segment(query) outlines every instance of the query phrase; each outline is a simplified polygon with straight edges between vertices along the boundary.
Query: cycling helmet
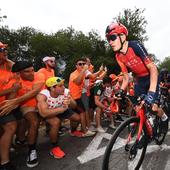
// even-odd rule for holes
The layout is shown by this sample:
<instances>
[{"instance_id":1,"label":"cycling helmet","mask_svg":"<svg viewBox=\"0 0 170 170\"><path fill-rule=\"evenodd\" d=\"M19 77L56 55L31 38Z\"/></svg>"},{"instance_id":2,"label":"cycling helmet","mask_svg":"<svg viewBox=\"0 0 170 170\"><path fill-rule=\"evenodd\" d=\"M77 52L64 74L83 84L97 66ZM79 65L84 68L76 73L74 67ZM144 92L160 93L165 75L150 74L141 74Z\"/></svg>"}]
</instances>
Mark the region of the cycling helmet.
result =
<instances>
[{"instance_id":1,"label":"cycling helmet","mask_svg":"<svg viewBox=\"0 0 170 170\"><path fill-rule=\"evenodd\" d=\"M117 35L122 34L126 34L124 35L128 36L128 30L127 29L123 24L119 23L111 23L108 27L107 25L106 32L106 36L114 34L119 34Z\"/></svg>"},{"instance_id":2,"label":"cycling helmet","mask_svg":"<svg viewBox=\"0 0 170 170\"><path fill-rule=\"evenodd\" d=\"M121 44L120 48L116 51L118 52L121 51L122 47L123 49L123 44L124 44L126 40L123 41L120 35L122 34L126 34L124 35L128 36L128 32L127 28L122 24L120 23L111 23L108 27L107 25L106 32L106 37L108 42L110 42L111 39L113 41L117 39L117 35L119 37Z\"/></svg>"}]
</instances>

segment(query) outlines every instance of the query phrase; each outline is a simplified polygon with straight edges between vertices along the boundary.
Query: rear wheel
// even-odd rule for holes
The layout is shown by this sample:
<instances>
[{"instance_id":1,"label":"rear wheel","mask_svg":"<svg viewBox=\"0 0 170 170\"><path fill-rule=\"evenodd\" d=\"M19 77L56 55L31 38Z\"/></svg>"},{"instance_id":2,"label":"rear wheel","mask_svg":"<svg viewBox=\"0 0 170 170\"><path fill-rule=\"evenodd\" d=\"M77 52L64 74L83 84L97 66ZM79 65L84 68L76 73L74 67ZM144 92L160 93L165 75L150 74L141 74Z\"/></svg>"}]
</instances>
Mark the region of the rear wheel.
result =
<instances>
[{"instance_id":1,"label":"rear wheel","mask_svg":"<svg viewBox=\"0 0 170 170\"><path fill-rule=\"evenodd\" d=\"M156 121L154 125L155 125L154 128L155 137L155 141L157 145L161 145L164 141L166 136L166 133L162 133L161 121L161 117L160 119L157 115L155 121Z\"/></svg>"},{"instance_id":2,"label":"rear wheel","mask_svg":"<svg viewBox=\"0 0 170 170\"><path fill-rule=\"evenodd\" d=\"M147 144L147 136L146 132L145 127L143 128L141 136L138 144L136 144L136 140L139 126L139 118L133 117L128 119L120 125L114 133L107 147L105 152L102 166L102 170L122 170L127 169L131 170L136 169L134 170L139 169L143 161L146 152ZM131 141L127 142L130 136L131 136Z\"/></svg>"}]
</instances>

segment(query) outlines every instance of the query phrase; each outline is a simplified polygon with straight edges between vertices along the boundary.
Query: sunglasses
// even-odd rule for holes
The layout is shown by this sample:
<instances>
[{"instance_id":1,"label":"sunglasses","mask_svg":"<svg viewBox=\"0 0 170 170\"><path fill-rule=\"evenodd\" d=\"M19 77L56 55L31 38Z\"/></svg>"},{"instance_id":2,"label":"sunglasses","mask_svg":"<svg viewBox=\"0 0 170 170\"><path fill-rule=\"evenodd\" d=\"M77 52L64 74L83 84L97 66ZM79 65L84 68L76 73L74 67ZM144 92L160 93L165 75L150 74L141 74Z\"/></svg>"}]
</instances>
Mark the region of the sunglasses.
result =
<instances>
[{"instance_id":1,"label":"sunglasses","mask_svg":"<svg viewBox=\"0 0 170 170\"><path fill-rule=\"evenodd\" d=\"M77 65L82 66L83 66L87 63L77 63Z\"/></svg>"},{"instance_id":2,"label":"sunglasses","mask_svg":"<svg viewBox=\"0 0 170 170\"><path fill-rule=\"evenodd\" d=\"M64 80L59 78L55 80L57 81L55 82L59 83Z\"/></svg>"},{"instance_id":3,"label":"sunglasses","mask_svg":"<svg viewBox=\"0 0 170 170\"><path fill-rule=\"evenodd\" d=\"M7 50L6 48L0 48L0 52L3 52Z\"/></svg>"},{"instance_id":4,"label":"sunglasses","mask_svg":"<svg viewBox=\"0 0 170 170\"><path fill-rule=\"evenodd\" d=\"M64 85L64 79L57 78L59 79L56 79L57 84L52 87L55 87L57 86L60 87Z\"/></svg>"},{"instance_id":5,"label":"sunglasses","mask_svg":"<svg viewBox=\"0 0 170 170\"><path fill-rule=\"evenodd\" d=\"M107 40L108 42L113 41L115 41L117 39L118 35L114 34L112 35L107 35Z\"/></svg>"}]
</instances>

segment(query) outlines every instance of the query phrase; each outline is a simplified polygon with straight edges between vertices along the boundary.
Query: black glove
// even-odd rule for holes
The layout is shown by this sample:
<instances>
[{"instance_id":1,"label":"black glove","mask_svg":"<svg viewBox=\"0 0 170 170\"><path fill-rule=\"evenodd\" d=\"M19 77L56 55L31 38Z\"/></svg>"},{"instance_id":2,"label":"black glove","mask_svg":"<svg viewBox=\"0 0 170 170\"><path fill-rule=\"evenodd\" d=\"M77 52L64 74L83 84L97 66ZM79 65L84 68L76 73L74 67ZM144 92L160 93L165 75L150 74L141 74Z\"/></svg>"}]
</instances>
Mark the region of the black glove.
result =
<instances>
[{"instance_id":1,"label":"black glove","mask_svg":"<svg viewBox=\"0 0 170 170\"><path fill-rule=\"evenodd\" d=\"M119 90L119 91L115 93L115 96L118 98L124 98L126 95L125 91L122 89Z\"/></svg>"}]
</instances>

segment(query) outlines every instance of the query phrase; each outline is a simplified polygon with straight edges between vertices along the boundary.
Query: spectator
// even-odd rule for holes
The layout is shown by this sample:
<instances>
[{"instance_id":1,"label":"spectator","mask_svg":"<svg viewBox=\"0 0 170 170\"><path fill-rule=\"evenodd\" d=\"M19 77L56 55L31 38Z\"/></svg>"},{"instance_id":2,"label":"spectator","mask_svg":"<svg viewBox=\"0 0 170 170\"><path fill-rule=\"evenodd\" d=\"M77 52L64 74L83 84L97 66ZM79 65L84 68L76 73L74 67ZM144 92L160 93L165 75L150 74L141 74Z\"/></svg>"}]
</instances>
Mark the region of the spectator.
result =
<instances>
[{"instance_id":1,"label":"spectator","mask_svg":"<svg viewBox=\"0 0 170 170\"><path fill-rule=\"evenodd\" d=\"M88 65L88 70L85 71L85 77L83 85L81 99L85 109L85 113L86 123L87 128L91 128L90 125L91 120L90 119L89 103L90 89L92 86L92 81L96 81L95 80L101 73L102 71L103 73L103 66L100 67L98 71L94 73L94 67L91 63L90 59L86 57L85 59L86 61L86 65Z\"/></svg>"},{"instance_id":2,"label":"spectator","mask_svg":"<svg viewBox=\"0 0 170 170\"><path fill-rule=\"evenodd\" d=\"M104 76L103 81L101 81L94 86L91 90L90 103L90 108L93 108L93 110L96 110L96 116L95 114L96 123L96 127L98 132L104 132L106 131L102 128L100 119L101 117L102 110L107 111L108 107L103 104L102 101L104 93L104 91L106 87L110 87L111 85L112 79L109 77L105 77Z\"/></svg>"},{"instance_id":3,"label":"spectator","mask_svg":"<svg viewBox=\"0 0 170 170\"><path fill-rule=\"evenodd\" d=\"M13 111L10 114L6 115L0 114L0 159L0 169L5 170L15 170L16 168L12 165L11 164L9 156L9 150L11 146L11 142L16 130L17 125L16 120L17 119L16 116L17 110ZM7 44L2 44L4 43L0 42L0 100L1 106L5 99L9 99L12 97L12 93L15 91L18 91L21 87L20 83L18 83L15 79L13 83L10 87L5 87L8 85L9 81L15 77L12 73L11 70L12 66L14 63L10 60L8 58L7 48Z\"/></svg>"},{"instance_id":4,"label":"spectator","mask_svg":"<svg viewBox=\"0 0 170 170\"><path fill-rule=\"evenodd\" d=\"M81 120L81 124L83 133L87 135L87 136L91 136L95 134L96 133L92 132L89 130L87 128L88 125L87 124L85 110L82 100L82 91L85 84L84 85L85 77L86 77L92 74L88 70L88 65L86 64L86 60L83 58L81 58L76 61L76 70L70 74L69 83L70 95L71 93L72 98L76 101L77 105L77 109L76 112L80 114Z\"/></svg>"},{"instance_id":5,"label":"spectator","mask_svg":"<svg viewBox=\"0 0 170 170\"><path fill-rule=\"evenodd\" d=\"M43 74L43 76L44 82L45 83L45 82L48 78L56 76L55 75L54 70L56 65L55 61L55 57L53 57L47 56L42 59L42 60L45 65L45 67L38 70L37 73L39 73ZM45 84L44 85L44 89L45 88Z\"/></svg>"},{"instance_id":6,"label":"spectator","mask_svg":"<svg viewBox=\"0 0 170 170\"><path fill-rule=\"evenodd\" d=\"M46 83L47 89L42 90L38 95L37 97L38 105L39 112L42 117L46 119L44 120L50 125L49 136L53 147L50 152L54 157L58 159L62 158L66 155L65 154L60 148L58 145L57 138L59 129L61 122L61 120L66 119L71 119L69 120L80 122L80 115L74 112L71 108L76 106L76 102L73 100L69 94L65 94L67 93L65 92L69 90L64 87L64 81L62 78L58 77L52 77L48 79L47 79Z\"/></svg>"},{"instance_id":7,"label":"spectator","mask_svg":"<svg viewBox=\"0 0 170 170\"><path fill-rule=\"evenodd\" d=\"M39 92L44 84L41 74L35 74L34 76L34 69L31 62L25 61L19 61L14 64L12 68L12 72L19 74L20 78L20 82L22 87L17 93L18 97L15 98L10 100L5 101L5 103L1 108L2 110L0 114L4 114L8 113L12 110L19 106L22 113L28 124L28 132L27 136L29 151L28 150L28 155L26 163L28 167L33 167L37 165L38 165L38 161L36 148L36 144L38 125L38 120L36 106L37 105L35 97Z\"/></svg>"}]
</instances>

